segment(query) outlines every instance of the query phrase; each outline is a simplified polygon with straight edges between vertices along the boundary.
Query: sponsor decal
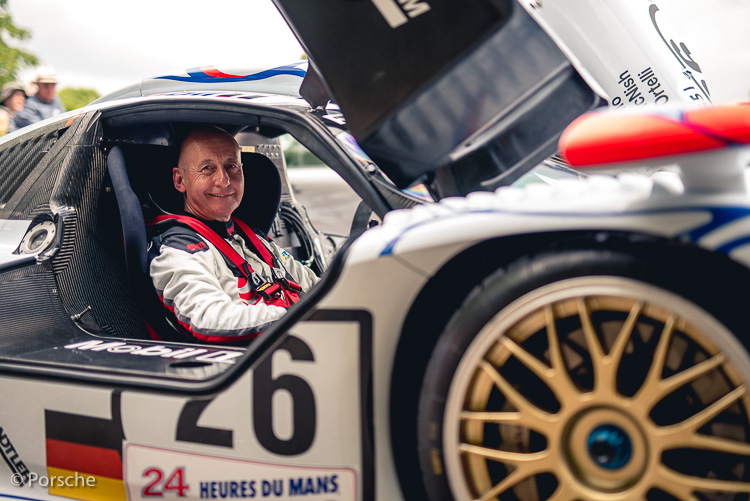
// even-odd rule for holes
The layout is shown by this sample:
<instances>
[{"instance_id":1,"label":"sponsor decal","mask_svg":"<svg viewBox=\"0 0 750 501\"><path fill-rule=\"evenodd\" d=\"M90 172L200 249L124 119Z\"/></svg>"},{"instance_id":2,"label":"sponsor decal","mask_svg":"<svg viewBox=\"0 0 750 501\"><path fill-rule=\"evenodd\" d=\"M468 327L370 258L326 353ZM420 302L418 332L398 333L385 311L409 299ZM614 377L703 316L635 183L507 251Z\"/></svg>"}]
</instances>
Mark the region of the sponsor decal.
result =
<instances>
[{"instance_id":1,"label":"sponsor decal","mask_svg":"<svg viewBox=\"0 0 750 501\"><path fill-rule=\"evenodd\" d=\"M635 80L631 75L629 71L626 71L620 74L618 83L624 87L625 95L629 102L636 105L641 105L645 104L645 100ZM615 103L613 99L613 106L621 106L622 102Z\"/></svg>"},{"instance_id":2,"label":"sponsor decal","mask_svg":"<svg viewBox=\"0 0 750 501\"><path fill-rule=\"evenodd\" d=\"M149 345L143 346L130 344L123 342L106 342L99 340L92 340L65 345L65 349L96 352L103 351L111 353L122 354L179 359L190 359L198 361L231 364L235 364L235 359L243 355L243 351L218 350L198 348L184 348L174 349L161 345Z\"/></svg>"},{"instance_id":3,"label":"sponsor decal","mask_svg":"<svg viewBox=\"0 0 750 501\"><path fill-rule=\"evenodd\" d=\"M375 6L391 28L396 28L408 22L410 18L414 18L431 10L429 3L424 0L371 0Z\"/></svg>"},{"instance_id":4,"label":"sponsor decal","mask_svg":"<svg viewBox=\"0 0 750 501\"><path fill-rule=\"evenodd\" d=\"M130 443L126 447L126 482L129 499L152 499L156 497L179 497L195 499L258 499L291 500L305 499L314 500L358 500L356 472L352 468L307 467L242 460L153 448Z\"/></svg>"},{"instance_id":5,"label":"sponsor decal","mask_svg":"<svg viewBox=\"0 0 750 501\"><path fill-rule=\"evenodd\" d=\"M703 78L702 70L700 66L692 57L692 53L684 43L680 42L679 44L672 39L667 40L657 20L657 14L660 9L656 4L649 5L649 14L653 25L658 35L683 68L683 73L693 84L681 89L692 101L710 102L710 93L706 82Z\"/></svg>"},{"instance_id":6,"label":"sponsor decal","mask_svg":"<svg viewBox=\"0 0 750 501\"><path fill-rule=\"evenodd\" d=\"M72 485L56 483L49 483L49 494L84 500L127 500L123 477L122 448L124 436L120 414L120 393L115 391L112 395L112 420L45 409L46 452L47 470L50 478L93 478L94 482L76 483Z\"/></svg>"},{"instance_id":7,"label":"sponsor decal","mask_svg":"<svg viewBox=\"0 0 750 501\"><path fill-rule=\"evenodd\" d=\"M200 243L192 244L187 244L186 246L186 250L192 253L198 252L199 251L203 251L208 249L207 245L203 242L198 242Z\"/></svg>"},{"instance_id":8,"label":"sponsor decal","mask_svg":"<svg viewBox=\"0 0 750 501\"><path fill-rule=\"evenodd\" d=\"M618 83L623 86L624 94L624 98L618 96L613 99L611 103L613 107L620 107L626 104L626 99L629 104L641 105L647 104L646 99L650 99L655 104L665 104L669 102L669 97L655 73L650 66L645 69L637 73L637 77L633 77L628 69L619 75ZM646 86L642 90L640 85Z\"/></svg>"},{"instance_id":9,"label":"sponsor decal","mask_svg":"<svg viewBox=\"0 0 750 501\"><path fill-rule=\"evenodd\" d=\"M14 485L22 486L30 483L30 473L24 462L21 459L19 454L4 429L5 428L0 427L0 452L11 471Z\"/></svg>"}]
</instances>

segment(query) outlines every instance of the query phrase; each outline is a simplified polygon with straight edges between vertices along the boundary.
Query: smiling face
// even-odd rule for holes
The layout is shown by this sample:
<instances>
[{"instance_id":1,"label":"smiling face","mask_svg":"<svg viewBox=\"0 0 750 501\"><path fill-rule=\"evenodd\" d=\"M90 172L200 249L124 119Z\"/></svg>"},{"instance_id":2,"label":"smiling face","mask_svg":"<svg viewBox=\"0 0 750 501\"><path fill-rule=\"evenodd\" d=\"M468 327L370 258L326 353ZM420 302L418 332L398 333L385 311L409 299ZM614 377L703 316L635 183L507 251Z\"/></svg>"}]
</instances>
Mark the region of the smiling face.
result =
<instances>
[{"instance_id":1,"label":"smiling face","mask_svg":"<svg viewBox=\"0 0 750 501\"><path fill-rule=\"evenodd\" d=\"M185 211L205 220L229 221L232 214L241 202L244 189L244 181L240 156L240 147L231 135L219 129L201 128L191 132L182 144L178 164L179 166L173 169L173 180L176 189L185 195Z\"/></svg>"},{"instance_id":2,"label":"smiling face","mask_svg":"<svg viewBox=\"0 0 750 501\"><path fill-rule=\"evenodd\" d=\"M5 100L3 104L14 114L23 109L25 102L26 98L24 92L20 90L16 90L12 95Z\"/></svg>"}]
</instances>

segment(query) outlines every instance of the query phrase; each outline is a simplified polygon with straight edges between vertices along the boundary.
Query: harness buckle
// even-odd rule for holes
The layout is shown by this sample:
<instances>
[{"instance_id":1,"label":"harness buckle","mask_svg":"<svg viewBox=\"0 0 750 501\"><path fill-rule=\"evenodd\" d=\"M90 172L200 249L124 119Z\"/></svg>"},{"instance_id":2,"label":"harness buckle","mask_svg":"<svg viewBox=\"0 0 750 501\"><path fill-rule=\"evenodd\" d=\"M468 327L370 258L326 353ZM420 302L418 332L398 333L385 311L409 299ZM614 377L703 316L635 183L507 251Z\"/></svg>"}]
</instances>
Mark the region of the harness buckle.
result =
<instances>
[{"instance_id":1,"label":"harness buckle","mask_svg":"<svg viewBox=\"0 0 750 501\"><path fill-rule=\"evenodd\" d=\"M281 295L282 289L278 284L269 282L265 282L259 286L255 288L255 292L262 296L265 300L271 300L278 299Z\"/></svg>"},{"instance_id":2,"label":"harness buckle","mask_svg":"<svg viewBox=\"0 0 750 501\"><path fill-rule=\"evenodd\" d=\"M283 277L282 282L285 287L293 292L299 292L303 289L302 288L299 284L293 281Z\"/></svg>"},{"instance_id":3,"label":"harness buckle","mask_svg":"<svg viewBox=\"0 0 750 501\"><path fill-rule=\"evenodd\" d=\"M295 282L286 278L282 271L277 268L274 268L273 271L275 278L275 282L279 283L289 290L296 293L302 290L301 286Z\"/></svg>"}]
</instances>

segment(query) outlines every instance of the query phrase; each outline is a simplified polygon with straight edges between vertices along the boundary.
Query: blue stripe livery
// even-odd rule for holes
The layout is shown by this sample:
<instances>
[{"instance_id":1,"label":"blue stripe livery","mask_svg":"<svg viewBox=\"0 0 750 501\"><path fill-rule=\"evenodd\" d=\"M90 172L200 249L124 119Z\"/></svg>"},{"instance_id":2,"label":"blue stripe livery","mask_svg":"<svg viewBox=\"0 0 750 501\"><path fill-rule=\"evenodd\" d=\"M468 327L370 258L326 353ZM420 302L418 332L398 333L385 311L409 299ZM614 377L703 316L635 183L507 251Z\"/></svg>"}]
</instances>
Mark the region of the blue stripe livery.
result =
<instances>
[{"instance_id":1,"label":"blue stripe livery","mask_svg":"<svg viewBox=\"0 0 750 501\"><path fill-rule=\"evenodd\" d=\"M218 83L232 81L232 82L255 81L261 80L281 75L288 75L304 77L307 71L295 65L287 65L248 75L232 77L231 78L211 76L207 74L199 68L192 68L187 70L188 76L169 75L165 76L155 77L155 79L166 79L184 82L207 83Z\"/></svg>"}]
</instances>

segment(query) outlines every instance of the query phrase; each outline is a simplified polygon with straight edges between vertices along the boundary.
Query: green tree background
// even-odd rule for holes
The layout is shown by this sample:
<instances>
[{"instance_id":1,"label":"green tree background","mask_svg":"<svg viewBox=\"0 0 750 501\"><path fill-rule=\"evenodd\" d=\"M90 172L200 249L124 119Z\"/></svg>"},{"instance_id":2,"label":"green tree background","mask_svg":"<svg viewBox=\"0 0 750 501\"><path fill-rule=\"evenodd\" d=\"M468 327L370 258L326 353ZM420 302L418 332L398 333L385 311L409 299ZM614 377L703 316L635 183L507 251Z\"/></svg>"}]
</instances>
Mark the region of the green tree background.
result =
<instances>
[{"instance_id":1,"label":"green tree background","mask_svg":"<svg viewBox=\"0 0 750 501\"><path fill-rule=\"evenodd\" d=\"M19 73L23 68L31 66L32 67L38 65L38 60L36 56L28 52L8 44L14 41L23 41L29 39L32 34L28 31L15 25L7 7L8 0L0 0L0 85L17 79Z\"/></svg>"},{"instance_id":2,"label":"green tree background","mask_svg":"<svg viewBox=\"0 0 750 501\"><path fill-rule=\"evenodd\" d=\"M31 32L15 25L8 9L8 0L0 0L0 86L10 81L18 80L20 72L25 68L38 66L39 61L36 55L13 46L18 42L22 42L31 38ZM96 90L85 88L65 88L60 90L58 94L67 110L77 109L86 105L101 96Z\"/></svg>"},{"instance_id":3,"label":"green tree background","mask_svg":"<svg viewBox=\"0 0 750 501\"><path fill-rule=\"evenodd\" d=\"M64 88L57 92L66 109L71 110L82 107L101 96L96 90L85 88Z\"/></svg>"}]
</instances>

